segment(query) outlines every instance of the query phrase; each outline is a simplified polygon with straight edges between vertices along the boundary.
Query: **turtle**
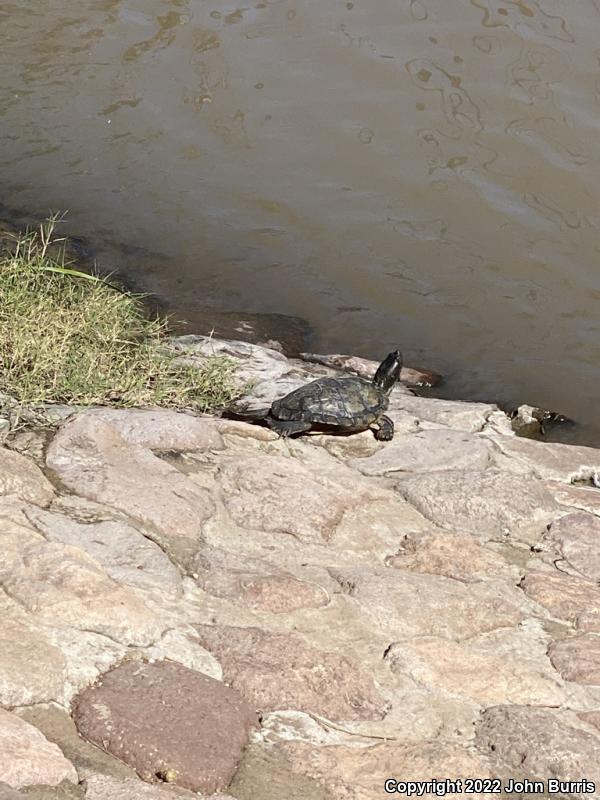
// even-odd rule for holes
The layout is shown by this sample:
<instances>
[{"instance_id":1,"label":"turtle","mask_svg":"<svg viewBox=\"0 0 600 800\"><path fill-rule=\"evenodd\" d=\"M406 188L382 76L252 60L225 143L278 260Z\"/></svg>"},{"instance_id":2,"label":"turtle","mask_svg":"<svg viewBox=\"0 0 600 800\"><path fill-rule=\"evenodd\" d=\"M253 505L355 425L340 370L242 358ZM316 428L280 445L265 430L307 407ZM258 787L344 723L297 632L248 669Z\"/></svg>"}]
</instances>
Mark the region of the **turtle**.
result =
<instances>
[{"instance_id":1,"label":"turtle","mask_svg":"<svg viewBox=\"0 0 600 800\"><path fill-rule=\"evenodd\" d=\"M262 421L282 437L294 436L314 430L343 433L352 433L372 429L377 440L390 441L394 434L394 425L392 420L384 414L389 402L389 396L394 385L399 378L403 361L401 353L397 350L388 355L381 363L371 381L357 376L319 378L274 401L269 408L245 410L234 415L240 418Z\"/></svg>"}]
</instances>

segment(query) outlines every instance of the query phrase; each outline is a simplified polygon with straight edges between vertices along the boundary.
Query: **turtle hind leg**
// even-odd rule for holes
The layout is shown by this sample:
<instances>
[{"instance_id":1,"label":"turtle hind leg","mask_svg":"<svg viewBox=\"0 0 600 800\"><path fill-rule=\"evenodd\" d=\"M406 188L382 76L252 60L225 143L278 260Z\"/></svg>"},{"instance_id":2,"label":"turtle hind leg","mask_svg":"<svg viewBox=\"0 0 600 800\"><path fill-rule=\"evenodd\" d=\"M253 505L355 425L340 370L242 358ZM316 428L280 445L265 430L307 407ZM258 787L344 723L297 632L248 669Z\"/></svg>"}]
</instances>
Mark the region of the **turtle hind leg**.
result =
<instances>
[{"instance_id":1,"label":"turtle hind leg","mask_svg":"<svg viewBox=\"0 0 600 800\"><path fill-rule=\"evenodd\" d=\"M265 420L269 428L278 433L280 437L285 438L305 432L309 431L311 428L311 422L295 421L284 421L276 419L272 417L269 417Z\"/></svg>"},{"instance_id":2,"label":"turtle hind leg","mask_svg":"<svg viewBox=\"0 0 600 800\"><path fill-rule=\"evenodd\" d=\"M394 423L389 417L382 415L372 427L374 431L375 437L378 441L391 441L394 435Z\"/></svg>"}]
</instances>

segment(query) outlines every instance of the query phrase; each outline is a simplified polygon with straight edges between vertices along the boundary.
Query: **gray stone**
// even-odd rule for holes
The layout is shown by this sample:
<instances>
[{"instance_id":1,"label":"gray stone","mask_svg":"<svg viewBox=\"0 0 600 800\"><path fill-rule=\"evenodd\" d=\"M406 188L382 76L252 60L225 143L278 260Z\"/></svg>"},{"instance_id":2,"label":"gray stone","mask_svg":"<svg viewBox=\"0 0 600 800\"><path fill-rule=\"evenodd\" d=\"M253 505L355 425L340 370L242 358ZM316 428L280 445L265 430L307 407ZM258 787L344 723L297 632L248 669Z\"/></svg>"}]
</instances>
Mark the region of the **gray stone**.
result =
<instances>
[{"instance_id":1,"label":"gray stone","mask_svg":"<svg viewBox=\"0 0 600 800\"><path fill-rule=\"evenodd\" d=\"M597 487L573 485L557 481L545 481L545 486L556 502L563 506L583 510L593 514L600 515L600 491Z\"/></svg>"},{"instance_id":2,"label":"gray stone","mask_svg":"<svg viewBox=\"0 0 600 800\"><path fill-rule=\"evenodd\" d=\"M562 559L576 572L581 576L600 582L600 518L588 513L579 512L566 515L551 523L545 541L552 549L551 560Z\"/></svg>"},{"instance_id":3,"label":"gray stone","mask_svg":"<svg viewBox=\"0 0 600 800\"><path fill-rule=\"evenodd\" d=\"M329 601L328 593L321 587L306 581L299 580L289 573L281 571L274 565L259 559L254 559L230 553L220 548L204 547L194 563L194 576L199 586L205 591L214 596L230 600L239 605L273 613L289 613L301 608L318 608L327 605Z\"/></svg>"},{"instance_id":4,"label":"gray stone","mask_svg":"<svg viewBox=\"0 0 600 800\"><path fill-rule=\"evenodd\" d=\"M73 702L72 713L80 735L101 747L135 769L142 779L152 781L161 776L178 786L197 792L211 793L225 788L231 780L256 719L254 712L237 691L217 681L173 662L163 661L150 664L135 662L125 663L104 675L96 685L83 691Z\"/></svg>"},{"instance_id":5,"label":"gray stone","mask_svg":"<svg viewBox=\"0 0 600 800\"><path fill-rule=\"evenodd\" d=\"M61 708L55 705L37 705L21 709L17 712L19 717L36 728L51 742L58 746L65 756L75 767L80 777L94 774L98 772L121 779L136 777L135 772L129 767L113 756L86 741L79 736L72 718Z\"/></svg>"},{"instance_id":6,"label":"gray stone","mask_svg":"<svg viewBox=\"0 0 600 800\"><path fill-rule=\"evenodd\" d=\"M556 515L556 505L542 484L534 478L507 474L494 469L488 469L484 471L451 470L444 471L443 480L438 473L416 475L404 478L396 484L397 491L428 519L446 529L468 531L486 538L499 538L516 528L534 523L539 524L540 529Z\"/></svg>"},{"instance_id":7,"label":"gray stone","mask_svg":"<svg viewBox=\"0 0 600 800\"><path fill-rule=\"evenodd\" d=\"M95 523L82 523L60 514L45 510L32 508L26 512L29 520L49 541L75 546L83 550L100 563L112 579L122 584L148 589L156 589L174 596L181 594L181 577L179 572L160 548L132 526L123 521L102 521Z\"/></svg>"},{"instance_id":8,"label":"gray stone","mask_svg":"<svg viewBox=\"0 0 600 800\"><path fill-rule=\"evenodd\" d=\"M95 421L108 424L118 432L125 442L154 450L195 451L202 451L210 449L222 449L224 445L218 430L218 421L213 417L206 417L164 409L103 409L89 412Z\"/></svg>"},{"instance_id":9,"label":"gray stone","mask_svg":"<svg viewBox=\"0 0 600 800\"><path fill-rule=\"evenodd\" d=\"M0 800L22 800L26 796L21 793L17 791L4 782L0 782Z\"/></svg>"},{"instance_id":10,"label":"gray stone","mask_svg":"<svg viewBox=\"0 0 600 800\"><path fill-rule=\"evenodd\" d=\"M0 765L0 779L16 789L34 784L45 784L54 786L65 780L77 783L78 777L73 765L67 761L57 746L49 742L41 732L15 715L0 709L0 751L2 755L2 761Z\"/></svg>"},{"instance_id":11,"label":"gray stone","mask_svg":"<svg viewBox=\"0 0 600 800\"><path fill-rule=\"evenodd\" d=\"M66 676L66 660L60 649L52 645L43 632L36 627L34 622L24 615L20 619L10 615L6 609L2 609L2 623L0 627L0 704L9 707L45 702L61 697Z\"/></svg>"},{"instance_id":12,"label":"gray stone","mask_svg":"<svg viewBox=\"0 0 600 800\"><path fill-rule=\"evenodd\" d=\"M12 598L37 617L50 622L107 635L124 644L148 644L159 638L167 623L162 623L137 595L110 579L95 560L78 548L67 545L46 542L27 545L10 569L0 573L0 585Z\"/></svg>"},{"instance_id":13,"label":"gray stone","mask_svg":"<svg viewBox=\"0 0 600 800\"><path fill-rule=\"evenodd\" d=\"M483 403L450 401L440 399L417 397L410 395L392 394L389 411L393 418L395 412L401 412L413 414L422 421L436 424L440 426L473 433L483 430L490 416L498 410L497 406Z\"/></svg>"},{"instance_id":14,"label":"gray stone","mask_svg":"<svg viewBox=\"0 0 600 800\"><path fill-rule=\"evenodd\" d=\"M42 506L47 506L53 500L54 492L52 485L33 461L18 453L0 446L0 495L14 495L23 500Z\"/></svg>"},{"instance_id":15,"label":"gray stone","mask_svg":"<svg viewBox=\"0 0 600 800\"><path fill-rule=\"evenodd\" d=\"M183 559L196 552L204 521L213 513L214 503L209 493L175 468L153 454L148 447L136 443L136 437L143 438L135 426L131 427L123 418L119 426L101 417L99 412L91 412L71 418L58 431L47 451L47 464L70 490L87 498L118 509L139 522L146 534ZM163 445L169 440L166 435L155 439ZM125 427L129 440L118 430Z\"/></svg>"},{"instance_id":16,"label":"gray stone","mask_svg":"<svg viewBox=\"0 0 600 800\"><path fill-rule=\"evenodd\" d=\"M485 438L452 429L432 429L398 437L374 454L364 458L357 458L350 461L350 465L366 475L384 475L396 472L432 472L440 470L456 470L460 469L483 470L490 464L491 445Z\"/></svg>"},{"instance_id":17,"label":"gray stone","mask_svg":"<svg viewBox=\"0 0 600 800\"><path fill-rule=\"evenodd\" d=\"M467 584L439 575L430 575L392 570L369 571L330 568L330 572L359 611L369 621L367 625L393 641L422 636L434 636L460 640L500 628L516 626L523 618L523 612L518 604L518 590L491 582Z\"/></svg>"},{"instance_id":18,"label":"gray stone","mask_svg":"<svg viewBox=\"0 0 600 800\"><path fill-rule=\"evenodd\" d=\"M569 483L575 480L592 478L600 472L600 450L595 448L537 441L517 436L513 437L494 437L495 442L507 459L507 467L514 461L517 471L528 470L541 479L562 481Z\"/></svg>"},{"instance_id":19,"label":"gray stone","mask_svg":"<svg viewBox=\"0 0 600 800\"><path fill-rule=\"evenodd\" d=\"M352 474L340 464L336 470L340 480L335 480L333 471L318 474L295 459L274 455L244 455L240 453L223 464L219 477L226 506L236 523L243 527L276 533L289 534L306 543L326 543L347 510L382 497L382 490L357 477L351 482L342 483L345 477L351 478Z\"/></svg>"},{"instance_id":20,"label":"gray stone","mask_svg":"<svg viewBox=\"0 0 600 800\"><path fill-rule=\"evenodd\" d=\"M501 653L481 652L469 643L458 643L445 638L431 637L421 637L396 644L387 652L386 658L393 672L409 676L420 686L432 690L441 690L461 697L484 706L500 703L507 703L539 705L558 705L566 699L558 681L551 675L551 671L543 662L532 664L519 658L514 648L509 658Z\"/></svg>"},{"instance_id":21,"label":"gray stone","mask_svg":"<svg viewBox=\"0 0 600 800\"><path fill-rule=\"evenodd\" d=\"M86 792L85 796L86 800L175 800L182 797L198 800L207 800L206 796L193 793L168 785L163 786L146 784L137 779L133 778L122 780L98 774L87 777L85 782ZM234 800L228 796L220 795L213 795L211 800Z\"/></svg>"}]
</instances>

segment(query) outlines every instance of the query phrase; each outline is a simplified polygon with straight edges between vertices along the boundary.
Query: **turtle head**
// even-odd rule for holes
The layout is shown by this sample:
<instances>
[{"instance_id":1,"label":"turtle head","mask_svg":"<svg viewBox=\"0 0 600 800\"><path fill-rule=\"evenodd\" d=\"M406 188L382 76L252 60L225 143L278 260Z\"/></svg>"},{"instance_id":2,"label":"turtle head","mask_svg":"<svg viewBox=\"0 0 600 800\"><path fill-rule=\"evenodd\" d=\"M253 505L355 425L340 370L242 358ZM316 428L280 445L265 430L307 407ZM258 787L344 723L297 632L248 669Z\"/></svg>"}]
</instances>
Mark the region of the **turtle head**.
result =
<instances>
[{"instance_id":1,"label":"turtle head","mask_svg":"<svg viewBox=\"0 0 600 800\"><path fill-rule=\"evenodd\" d=\"M389 395L394 385L399 379L403 361L402 354L397 350L388 355L380 365L377 370L373 378L373 384Z\"/></svg>"}]
</instances>

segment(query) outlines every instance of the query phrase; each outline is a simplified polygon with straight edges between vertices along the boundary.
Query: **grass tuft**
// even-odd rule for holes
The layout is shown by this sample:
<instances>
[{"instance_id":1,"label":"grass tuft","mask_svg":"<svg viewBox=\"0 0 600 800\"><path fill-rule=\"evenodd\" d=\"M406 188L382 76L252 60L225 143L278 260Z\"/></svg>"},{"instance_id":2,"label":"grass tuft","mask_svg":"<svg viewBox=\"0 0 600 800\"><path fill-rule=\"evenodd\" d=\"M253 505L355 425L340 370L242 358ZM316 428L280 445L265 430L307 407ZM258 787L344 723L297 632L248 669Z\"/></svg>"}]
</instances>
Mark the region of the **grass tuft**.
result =
<instances>
[{"instance_id":1,"label":"grass tuft","mask_svg":"<svg viewBox=\"0 0 600 800\"><path fill-rule=\"evenodd\" d=\"M143 296L121 291L99 277L78 271L65 257L64 240L53 237L56 218L51 218L37 230L17 237L10 251L0 252L0 391L13 397L21 404L52 403L123 406L162 406L207 412L229 404L237 393L233 379L234 363L231 359L216 357L208 359L203 369L178 366L173 362L177 356L165 347L167 320L149 318L143 303Z\"/></svg>"}]
</instances>

